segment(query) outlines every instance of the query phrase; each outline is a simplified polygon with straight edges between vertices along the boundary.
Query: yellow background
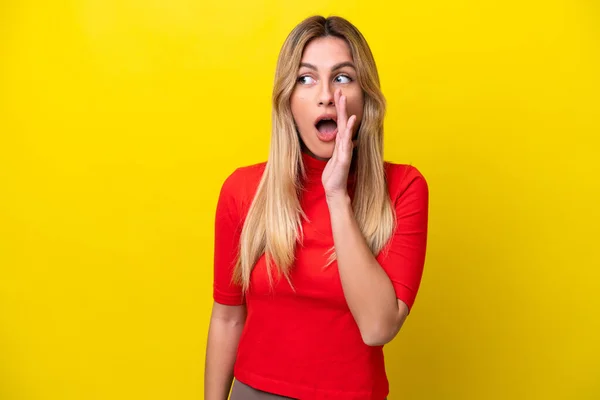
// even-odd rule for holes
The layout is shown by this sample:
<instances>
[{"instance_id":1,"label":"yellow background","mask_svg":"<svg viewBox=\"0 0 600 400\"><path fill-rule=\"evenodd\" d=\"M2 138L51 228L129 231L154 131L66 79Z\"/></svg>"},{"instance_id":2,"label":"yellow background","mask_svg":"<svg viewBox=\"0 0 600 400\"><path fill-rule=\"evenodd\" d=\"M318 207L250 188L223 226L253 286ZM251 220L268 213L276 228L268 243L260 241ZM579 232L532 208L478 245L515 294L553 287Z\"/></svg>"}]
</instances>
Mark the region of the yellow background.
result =
<instances>
[{"instance_id":1,"label":"yellow background","mask_svg":"<svg viewBox=\"0 0 600 400\"><path fill-rule=\"evenodd\" d=\"M77 1L1 0L0 5L0 400L201 399L205 340L211 302L213 219L220 184L235 167L265 160L270 136L270 99L276 56L286 35L298 21L314 13L341 14L356 24L372 45L389 105L385 140L387 160L414 164L428 177L431 193L429 250L423 284L410 319L386 352L393 399L600 399L600 240L599 96L600 8L597 2L580 0L390 2L386 1L333 1L101 0Z\"/></svg>"}]
</instances>

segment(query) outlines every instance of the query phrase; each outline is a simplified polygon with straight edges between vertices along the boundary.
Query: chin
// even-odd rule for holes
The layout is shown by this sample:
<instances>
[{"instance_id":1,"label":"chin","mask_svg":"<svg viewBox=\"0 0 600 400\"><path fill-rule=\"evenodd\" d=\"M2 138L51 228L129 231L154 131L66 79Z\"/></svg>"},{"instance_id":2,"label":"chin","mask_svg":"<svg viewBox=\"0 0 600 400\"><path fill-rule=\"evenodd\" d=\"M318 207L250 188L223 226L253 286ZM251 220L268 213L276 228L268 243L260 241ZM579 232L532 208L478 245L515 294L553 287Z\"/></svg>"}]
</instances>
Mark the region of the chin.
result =
<instances>
[{"instance_id":1,"label":"chin","mask_svg":"<svg viewBox=\"0 0 600 400\"><path fill-rule=\"evenodd\" d=\"M324 159L328 159L332 157L334 148L334 142L328 143L324 143L320 142L308 147L311 153L315 155L316 157Z\"/></svg>"}]
</instances>

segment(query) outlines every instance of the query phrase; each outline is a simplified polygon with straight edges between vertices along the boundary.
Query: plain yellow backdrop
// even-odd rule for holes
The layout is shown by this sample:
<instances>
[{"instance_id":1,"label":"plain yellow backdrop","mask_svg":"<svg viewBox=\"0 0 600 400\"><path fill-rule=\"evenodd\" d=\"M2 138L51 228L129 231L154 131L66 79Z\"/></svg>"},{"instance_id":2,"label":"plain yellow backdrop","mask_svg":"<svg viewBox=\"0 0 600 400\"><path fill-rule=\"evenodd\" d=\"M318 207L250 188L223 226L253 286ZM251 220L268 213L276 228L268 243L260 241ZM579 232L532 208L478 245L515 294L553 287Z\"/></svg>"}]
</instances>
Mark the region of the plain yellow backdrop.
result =
<instances>
[{"instance_id":1,"label":"plain yellow backdrop","mask_svg":"<svg viewBox=\"0 0 600 400\"><path fill-rule=\"evenodd\" d=\"M313 14L337 14L352 20L364 33L374 52L388 104L385 144L386 160L415 164L428 178L431 194L429 247L422 287L409 321L386 351L392 399L600 399L600 182L600 105L600 6L590 0L472 1L461 0L417 2L353 1L81 0L77 1L1 0L0 5L0 400L201 399L205 340L211 303L213 219L220 184L235 167L266 160L270 133L270 97L277 54L286 34L302 19Z\"/></svg>"}]
</instances>

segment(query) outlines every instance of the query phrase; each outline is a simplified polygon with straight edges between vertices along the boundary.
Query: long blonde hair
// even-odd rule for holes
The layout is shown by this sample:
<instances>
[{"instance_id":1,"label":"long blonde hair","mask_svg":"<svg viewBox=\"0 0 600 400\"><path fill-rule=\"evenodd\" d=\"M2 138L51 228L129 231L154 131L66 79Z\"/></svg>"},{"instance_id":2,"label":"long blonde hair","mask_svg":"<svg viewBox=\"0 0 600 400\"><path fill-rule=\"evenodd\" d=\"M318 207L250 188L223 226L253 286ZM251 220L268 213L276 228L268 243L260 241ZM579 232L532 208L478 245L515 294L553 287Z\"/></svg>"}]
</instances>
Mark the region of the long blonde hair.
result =
<instances>
[{"instance_id":1,"label":"long blonde hair","mask_svg":"<svg viewBox=\"0 0 600 400\"><path fill-rule=\"evenodd\" d=\"M261 256L265 254L269 277L272 285L272 264L275 264L276 271L290 282L290 271L294 262L296 246L302 242L302 219L306 219L299 198L306 172L302 161L300 141L291 111L290 98L297 82L297 74L305 46L316 37L334 36L344 39L349 46L357 72L357 79L364 93L364 115L358 133L359 141L355 152L356 172L355 189L352 206L359 227L372 253L376 255L382 250L390 238L395 227L395 217L387 189L383 156L383 122L385 111L385 99L381 91L376 65L368 44L360 32L348 21L340 17L313 16L304 20L293 29L284 42L278 58L273 91L272 129L270 150L267 163L242 229L233 279L246 292L249 288L252 269ZM328 265L335 259L335 249L330 249L331 254Z\"/></svg>"}]
</instances>

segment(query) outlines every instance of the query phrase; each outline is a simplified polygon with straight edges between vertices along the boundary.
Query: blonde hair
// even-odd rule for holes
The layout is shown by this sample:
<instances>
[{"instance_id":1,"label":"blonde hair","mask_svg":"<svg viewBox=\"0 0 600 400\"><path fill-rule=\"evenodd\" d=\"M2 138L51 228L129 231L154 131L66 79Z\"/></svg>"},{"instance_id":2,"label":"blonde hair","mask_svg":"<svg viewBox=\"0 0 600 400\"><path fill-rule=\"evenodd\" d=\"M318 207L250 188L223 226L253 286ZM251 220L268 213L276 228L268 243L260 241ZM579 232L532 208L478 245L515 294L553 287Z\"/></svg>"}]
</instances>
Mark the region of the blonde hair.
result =
<instances>
[{"instance_id":1,"label":"blonde hair","mask_svg":"<svg viewBox=\"0 0 600 400\"><path fill-rule=\"evenodd\" d=\"M302 161L300 141L291 111L290 98L295 87L300 63L305 46L313 39L328 36L343 38L349 46L357 72L357 79L364 93L364 114L358 133L359 141L354 155L356 166L355 190L352 207L359 227L372 253L376 256L389 240L395 227L395 214L388 195L383 158L383 122L385 111L385 99L381 91L376 65L368 44L360 32L348 21L340 17L313 16L304 20L293 29L284 42L278 58L273 91L272 129L270 150L265 169L250 207L241 232L238 255L234 270L233 281L242 286L244 293L249 288L252 269L261 256L265 255L269 278L272 284L272 263L278 272L290 282L290 271L294 262L296 246L302 242L302 219L306 219L299 198L306 172ZM335 249L332 247L328 265L335 259Z\"/></svg>"}]
</instances>

